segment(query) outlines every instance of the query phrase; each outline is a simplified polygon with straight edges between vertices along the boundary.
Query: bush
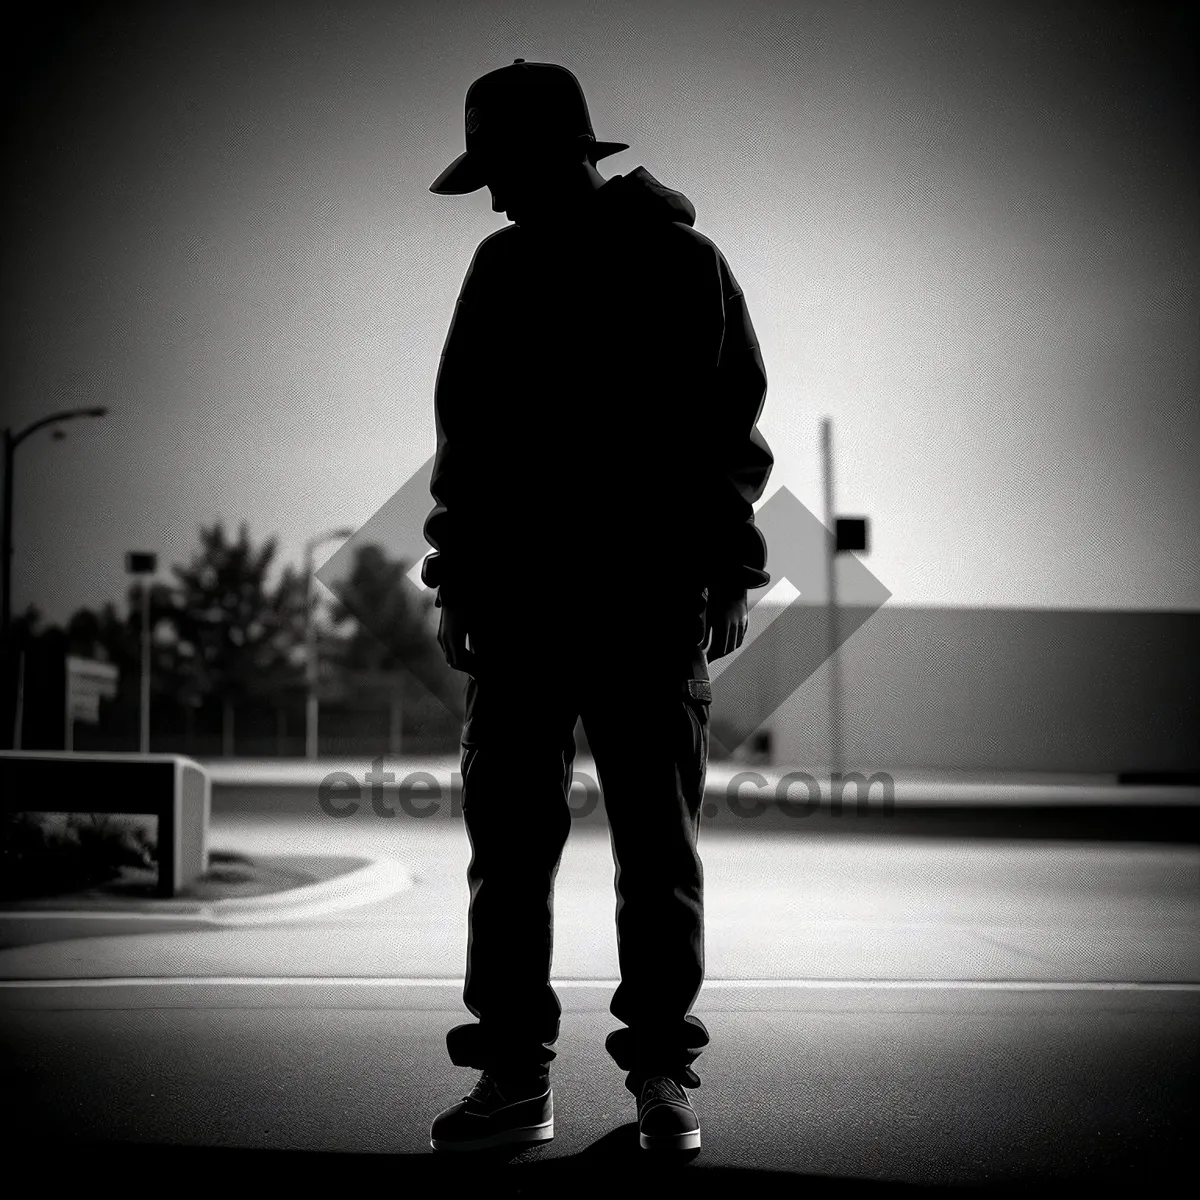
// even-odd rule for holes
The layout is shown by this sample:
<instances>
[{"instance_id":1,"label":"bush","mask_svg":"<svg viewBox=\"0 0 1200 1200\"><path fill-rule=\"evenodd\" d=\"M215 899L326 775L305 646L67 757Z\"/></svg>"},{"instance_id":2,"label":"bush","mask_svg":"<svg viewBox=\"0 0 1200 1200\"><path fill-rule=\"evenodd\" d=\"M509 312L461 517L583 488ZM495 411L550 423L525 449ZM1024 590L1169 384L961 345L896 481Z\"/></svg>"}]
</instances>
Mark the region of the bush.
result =
<instances>
[{"instance_id":1,"label":"bush","mask_svg":"<svg viewBox=\"0 0 1200 1200\"><path fill-rule=\"evenodd\" d=\"M5 899L28 898L59 894L98 886L119 876L125 868L154 868L157 860L156 839L141 826L110 814L70 813L62 825L52 820L51 814L19 812L0 814L0 897Z\"/></svg>"}]
</instances>

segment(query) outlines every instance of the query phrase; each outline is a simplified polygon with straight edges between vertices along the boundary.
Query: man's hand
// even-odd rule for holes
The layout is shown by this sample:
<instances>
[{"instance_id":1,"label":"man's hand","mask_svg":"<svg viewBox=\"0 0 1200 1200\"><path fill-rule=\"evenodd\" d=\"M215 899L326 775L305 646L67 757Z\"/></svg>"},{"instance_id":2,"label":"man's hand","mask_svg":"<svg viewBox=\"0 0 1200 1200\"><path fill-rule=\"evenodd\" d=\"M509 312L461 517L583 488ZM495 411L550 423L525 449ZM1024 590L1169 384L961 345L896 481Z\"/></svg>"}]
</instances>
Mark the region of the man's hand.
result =
<instances>
[{"instance_id":1,"label":"man's hand","mask_svg":"<svg viewBox=\"0 0 1200 1200\"><path fill-rule=\"evenodd\" d=\"M710 593L705 615L705 635L703 645L706 650L706 660L710 662L731 653L743 644L747 627L747 592L743 590L731 595L719 595Z\"/></svg>"},{"instance_id":2,"label":"man's hand","mask_svg":"<svg viewBox=\"0 0 1200 1200\"><path fill-rule=\"evenodd\" d=\"M441 601L441 614L437 639L448 664L452 669L473 675L475 667L475 657L472 648L468 648L468 633L465 610L454 602L449 602L443 597Z\"/></svg>"}]
</instances>

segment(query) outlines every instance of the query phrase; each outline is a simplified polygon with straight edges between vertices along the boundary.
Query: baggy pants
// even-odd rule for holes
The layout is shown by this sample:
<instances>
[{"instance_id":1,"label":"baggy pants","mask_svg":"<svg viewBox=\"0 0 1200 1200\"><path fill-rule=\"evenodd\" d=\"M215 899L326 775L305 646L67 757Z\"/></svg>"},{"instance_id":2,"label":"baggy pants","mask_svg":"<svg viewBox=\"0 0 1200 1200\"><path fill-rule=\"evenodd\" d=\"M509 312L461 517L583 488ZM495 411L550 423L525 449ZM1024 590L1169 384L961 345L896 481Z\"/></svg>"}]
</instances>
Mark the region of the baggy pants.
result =
<instances>
[{"instance_id":1,"label":"baggy pants","mask_svg":"<svg viewBox=\"0 0 1200 1200\"><path fill-rule=\"evenodd\" d=\"M526 619L517 650L499 650L514 637L474 638L476 666L466 685L466 715L462 737L462 810L471 846L465 1004L478 1023L456 1026L446 1037L452 1062L477 1069L524 1074L547 1073L560 1029L561 1006L551 983L554 883L572 819L569 803L577 719L581 719L597 767L616 868L616 925L621 979L609 1011L626 1026L609 1034L605 1049L626 1075L626 1087L636 1095L647 1076L666 1073L688 1088L701 1086L692 1065L710 1038L702 1020L690 1014L704 977L703 869L697 846L708 754L710 686L704 651L702 595L639 643L585 618L560 622ZM617 644L608 653L603 641L615 635Z\"/></svg>"}]
</instances>

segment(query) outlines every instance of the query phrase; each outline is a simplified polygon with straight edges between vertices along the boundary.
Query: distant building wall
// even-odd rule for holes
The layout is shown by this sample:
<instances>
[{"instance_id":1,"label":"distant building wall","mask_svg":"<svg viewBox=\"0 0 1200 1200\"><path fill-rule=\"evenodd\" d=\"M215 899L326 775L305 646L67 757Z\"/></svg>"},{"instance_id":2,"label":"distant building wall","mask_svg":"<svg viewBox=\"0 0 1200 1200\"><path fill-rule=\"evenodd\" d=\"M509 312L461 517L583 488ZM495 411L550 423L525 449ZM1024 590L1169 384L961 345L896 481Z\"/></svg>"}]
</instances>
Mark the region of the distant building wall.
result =
<instances>
[{"instance_id":1,"label":"distant building wall","mask_svg":"<svg viewBox=\"0 0 1200 1200\"><path fill-rule=\"evenodd\" d=\"M849 767L1031 770L1109 773L1121 771L1193 771L1200 767L1200 613L906 607L889 603L864 622L838 652L842 681L844 766ZM775 762L828 765L829 665L815 672L768 722ZM824 608L797 603L780 614L794 625L795 641L826 637ZM746 702L715 683L714 724L719 724L722 705ZM781 660L775 668L785 680L792 665ZM863 619L861 611L845 613L849 622Z\"/></svg>"}]
</instances>

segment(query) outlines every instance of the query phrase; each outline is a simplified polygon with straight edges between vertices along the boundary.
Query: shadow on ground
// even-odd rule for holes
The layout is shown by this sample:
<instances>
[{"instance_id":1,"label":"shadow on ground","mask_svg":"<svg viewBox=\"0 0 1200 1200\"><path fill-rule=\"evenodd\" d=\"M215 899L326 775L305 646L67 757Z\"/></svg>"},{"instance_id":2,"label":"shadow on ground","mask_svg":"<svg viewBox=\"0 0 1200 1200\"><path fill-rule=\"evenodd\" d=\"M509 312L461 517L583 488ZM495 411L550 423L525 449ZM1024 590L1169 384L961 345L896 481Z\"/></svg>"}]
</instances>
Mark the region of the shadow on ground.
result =
<instances>
[{"instance_id":1,"label":"shadow on ground","mask_svg":"<svg viewBox=\"0 0 1200 1200\"><path fill-rule=\"evenodd\" d=\"M420 1187L450 1189L449 1194L560 1198L570 1189L582 1188L590 1196L616 1196L632 1187L686 1188L688 1199L747 1197L841 1196L863 1192L888 1195L921 1193L991 1195L1061 1194L1065 1182L1145 1183L1160 1176L1157 1170L1147 1173L1147 1164L1130 1164L1128 1174L1109 1168L1096 1177L1011 1179L997 1184L921 1185L889 1180L811 1175L801 1172L705 1165L704 1151L652 1153L639 1149L636 1124L631 1122L608 1133L578 1154L546 1159L543 1147L463 1153L387 1154L158 1145L114 1142L24 1140L10 1152L13 1167L22 1152L30 1156L29 1165L53 1161L58 1184L124 1176L165 1181L191 1178L271 1180L273 1189L330 1187L334 1189Z\"/></svg>"}]
</instances>

